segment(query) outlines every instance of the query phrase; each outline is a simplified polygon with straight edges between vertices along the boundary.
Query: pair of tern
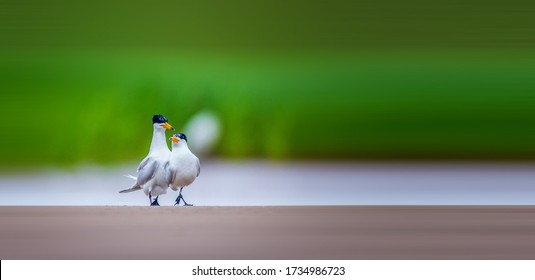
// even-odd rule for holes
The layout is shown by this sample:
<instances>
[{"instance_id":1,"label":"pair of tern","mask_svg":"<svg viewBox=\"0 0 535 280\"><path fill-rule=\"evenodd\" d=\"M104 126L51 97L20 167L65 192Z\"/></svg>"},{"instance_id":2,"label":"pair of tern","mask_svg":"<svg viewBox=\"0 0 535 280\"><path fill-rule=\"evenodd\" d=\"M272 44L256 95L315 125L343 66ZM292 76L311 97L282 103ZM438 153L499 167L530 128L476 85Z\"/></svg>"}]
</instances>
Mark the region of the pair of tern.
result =
<instances>
[{"instance_id":1,"label":"pair of tern","mask_svg":"<svg viewBox=\"0 0 535 280\"><path fill-rule=\"evenodd\" d=\"M200 172L200 164L199 160L188 148L186 135L182 133L173 134L169 139L172 143L172 150L170 151L166 143L165 134L166 130L174 130L165 117L161 115L154 115L152 119L154 129L152 140L148 154L142 161L137 169L138 177L128 176L136 181L130 188L120 191L120 193L128 193L142 189L149 198L150 206L159 206L158 199L159 195L166 194L169 187L175 191L179 190L179 195L175 201L175 205L179 205L182 200L185 206L193 206L185 201L181 190L192 183L198 176Z\"/></svg>"}]
</instances>

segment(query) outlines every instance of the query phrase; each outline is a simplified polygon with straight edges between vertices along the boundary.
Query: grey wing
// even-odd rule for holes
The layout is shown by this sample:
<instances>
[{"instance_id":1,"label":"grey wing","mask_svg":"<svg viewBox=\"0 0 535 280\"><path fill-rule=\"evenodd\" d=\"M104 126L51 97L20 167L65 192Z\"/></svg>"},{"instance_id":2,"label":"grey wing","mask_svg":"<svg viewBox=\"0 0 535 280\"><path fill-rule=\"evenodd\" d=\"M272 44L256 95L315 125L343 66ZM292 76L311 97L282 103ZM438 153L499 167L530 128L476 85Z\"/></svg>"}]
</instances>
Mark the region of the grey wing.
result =
<instances>
[{"instance_id":1,"label":"grey wing","mask_svg":"<svg viewBox=\"0 0 535 280\"><path fill-rule=\"evenodd\" d=\"M196 163L197 169L197 178L199 176L200 172L200 162L198 158L197 159Z\"/></svg>"},{"instance_id":2,"label":"grey wing","mask_svg":"<svg viewBox=\"0 0 535 280\"><path fill-rule=\"evenodd\" d=\"M150 156L146 156L148 157L145 157L139 165L137 169L137 172L141 172L139 171L141 170L152 160L153 162L153 160Z\"/></svg>"},{"instance_id":3,"label":"grey wing","mask_svg":"<svg viewBox=\"0 0 535 280\"><path fill-rule=\"evenodd\" d=\"M158 161L157 161L150 157L147 157L140 165L138 169L137 184L142 185L144 184L154 177L155 172L159 164Z\"/></svg>"},{"instance_id":4,"label":"grey wing","mask_svg":"<svg viewBox=\"0 0 535 280\"><path fill-rule=\"evenodd\" d=\"M175 173L173 168L170 167L170 163L171 162L167 161L164 168L165 172L166 180L168 184L172 184L173 181L176 173Z\"/></svg>"}]
</instances>

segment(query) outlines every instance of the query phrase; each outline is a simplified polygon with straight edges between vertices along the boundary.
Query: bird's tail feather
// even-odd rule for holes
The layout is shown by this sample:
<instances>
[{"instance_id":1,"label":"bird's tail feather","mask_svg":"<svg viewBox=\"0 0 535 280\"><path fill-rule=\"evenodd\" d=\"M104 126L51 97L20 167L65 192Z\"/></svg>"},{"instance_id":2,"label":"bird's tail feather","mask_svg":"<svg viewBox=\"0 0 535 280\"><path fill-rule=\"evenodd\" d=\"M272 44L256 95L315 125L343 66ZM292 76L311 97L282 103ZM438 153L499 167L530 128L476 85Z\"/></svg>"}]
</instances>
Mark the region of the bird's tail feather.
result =
<instances>
[{"instance_id":1,"label":"bird's tail feather","mask_svg":"<svg viewBox=\"0 0 535 280\"><path fill-rule=\"evenodd\" d=\"M126 177L137 181L137 177L134 176L129 174L124 174L126 175L122 175Z\"/></svg>"},{"instance_id":2,"label":"bird's tail feather","mask_svg":"<svg viewBox=\"0 0 535 280\"><path fill-rule=\"evenodd\" d=\"M142 189L142 187L136 183L131 187L127 189L122 190L118 193L127 193L137 191ZM133 176L129 174L125 174L124 176L126 177L134 180L137 181L137 177Z\"/></svg>"},{"instance_id":3,"label":"bird's tail feather","mask_svg":"<svg viewBox=\"0 0 535 280\"><path fill-rule=\"evenodd\" d=\"M119 193L127 193L137 191L142 189L142 187L138 185L134 185L133 187L119 191Z\"/></svg>"}]
</instances>

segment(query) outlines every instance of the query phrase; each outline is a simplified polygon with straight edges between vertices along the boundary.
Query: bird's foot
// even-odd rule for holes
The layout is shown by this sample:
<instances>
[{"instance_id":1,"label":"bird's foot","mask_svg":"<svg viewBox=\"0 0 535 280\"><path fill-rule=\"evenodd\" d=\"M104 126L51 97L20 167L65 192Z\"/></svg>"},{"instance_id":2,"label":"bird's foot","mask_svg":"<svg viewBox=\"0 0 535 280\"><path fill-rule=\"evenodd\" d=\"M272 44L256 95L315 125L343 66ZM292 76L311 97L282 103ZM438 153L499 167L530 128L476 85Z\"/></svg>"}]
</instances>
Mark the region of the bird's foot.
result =
<instances>
[{"instance_id":1,"label":"bird's foot","mask_svg":"<svg viewBox=\"0 0 535 280\"><path fill-rule=\"evenodd\" d=\"M184 206L193 206L193 204L188 204L184 199L182 194L180 193L178 197L176 198L175 202L175 206L180 204L180 201L183 201L184 202Z\"/></svg>"},{"instance_id":2,"label":"bird's foot","mask_svg":"<svg viewBox=\"0 0 535 280\"><path fill-rule=\"evenodd\" d=\"M179 205L181 200L183 199L181 195L179 195L175 201L175 205L174 203L175 206Z\"/></svg>"},{"instance_id":3,"label":"bird's foot","mask_svg":"<svg viewBox=\"0 0 535 280\"><path fill-rule=\"evenodd\" d=\"M151 204L151 206L160 206L157 199L155 199Z\"/></svg>"},{"instance_id":4,"label":"bird's foot","mask_svg":"<svg viewBox=\"0 0 535 280\"><path fill-rule=\"evenodd\" d=\"M184 206L193 206L193 204L190 204L185 201L183 197L181 197L182 201L184 202Z\"/></svg>"}]
</instances>

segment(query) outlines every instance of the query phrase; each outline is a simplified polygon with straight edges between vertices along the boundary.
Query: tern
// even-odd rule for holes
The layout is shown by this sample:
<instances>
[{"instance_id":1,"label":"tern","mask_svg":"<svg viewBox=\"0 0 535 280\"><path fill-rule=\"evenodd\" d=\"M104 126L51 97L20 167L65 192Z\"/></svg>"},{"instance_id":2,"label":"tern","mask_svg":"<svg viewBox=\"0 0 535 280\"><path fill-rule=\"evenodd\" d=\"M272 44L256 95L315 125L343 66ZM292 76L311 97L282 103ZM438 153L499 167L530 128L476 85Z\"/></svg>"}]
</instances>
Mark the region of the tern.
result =
<instances>
[{"instance_id":1,"label":"tern","mask_svg":"<svg viewBox=\"0 0 535 280\"><path fill-rule=\"evenodd\" d=\"M152 119L154 129L153 132L153 136L148 155L142 160L137 169L138 175L137 177L131 176L130 177L136 180L133 186L127 189L120 191L120 193L127 193L143 189L144 193L149 197L150 205L153 206L159 206L158 199L159 195L166 193L169 184L165 175L165 167L168 161L170 154L166 141L165 132L167 130L175 130L168 122L167 118L161 115L154 115ZM151 198L155 196L154 200Z\"/></svg>"},{"instance_id":2,"label":"tern","mask_svg":"<svg viewBox=\"0 0 535 280\"><path fill-rule=\"evenodd\" d=\"M187 136L181 132L173 135L170 139L172 143L172 149L168 164L166 166L165 170L167 179L170 186L175 192L180 188L178 196L175 201L175 205L179 205L181 200L184 202L185 206L192 206L192 204L188 204L184 199L182 193L183 188L193 183L193 181L200 175L200 164L199 160L189 149L187 143Z\"/></svg>"}]
</instances>

